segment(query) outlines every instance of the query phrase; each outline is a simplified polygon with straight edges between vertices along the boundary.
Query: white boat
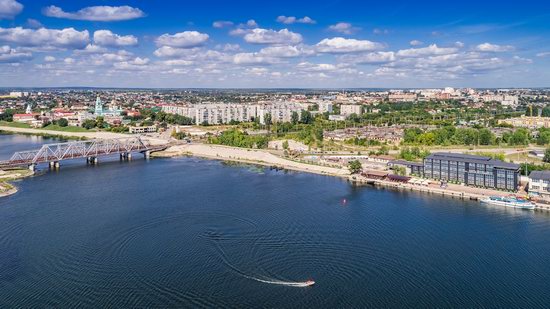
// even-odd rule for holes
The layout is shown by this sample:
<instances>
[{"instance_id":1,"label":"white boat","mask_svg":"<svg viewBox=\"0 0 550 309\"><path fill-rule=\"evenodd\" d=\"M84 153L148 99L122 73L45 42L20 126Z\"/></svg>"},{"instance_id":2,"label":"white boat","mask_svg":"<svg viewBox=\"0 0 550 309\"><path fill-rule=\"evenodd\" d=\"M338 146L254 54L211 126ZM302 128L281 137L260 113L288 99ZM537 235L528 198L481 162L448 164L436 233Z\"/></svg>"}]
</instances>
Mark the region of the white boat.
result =
<instances>
[{"instance_id":1,"label":"white boat","mask_svg":"<svg viewBox=\"0 0 550 309\"><path fill-rule=\"evenodd\" d=\"M535 204L529 201L523 199L519 199L515 197L506 197L492 196L481 200L482 203L490 204L495 205L514 208L524 209L531 210L535 209Z\"/></svg>"}]
</instances>

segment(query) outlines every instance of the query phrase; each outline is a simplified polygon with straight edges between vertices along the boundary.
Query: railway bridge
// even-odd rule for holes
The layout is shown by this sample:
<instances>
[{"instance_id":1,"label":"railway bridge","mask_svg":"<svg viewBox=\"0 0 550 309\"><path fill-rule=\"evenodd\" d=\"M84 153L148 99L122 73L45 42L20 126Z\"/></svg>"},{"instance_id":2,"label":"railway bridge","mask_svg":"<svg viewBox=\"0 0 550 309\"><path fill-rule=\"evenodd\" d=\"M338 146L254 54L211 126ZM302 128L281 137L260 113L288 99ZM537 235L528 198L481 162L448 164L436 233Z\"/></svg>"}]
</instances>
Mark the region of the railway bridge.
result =
<instances>
[{"instance_id":1,"label":"railway bridge","mask_svg":"<svg viewBox=\"0 0 550 309\"><path fill-rule=\"evenodd\" d=\"M121 159L130 159L132 153L142 153L147 159L153 151L165 150L166 146L152 146L149 141L138 136L133 136L125 138L99 139L49 144L45 144L39 149L15 152L8 161L0 161L0 169L24 167L34 170L37 164L44 163L49 163L51 168L58 168L61 161L71 159L86 158L88 164L98 164L98 157L119 154Z\"/></svg>"}]
</instances>

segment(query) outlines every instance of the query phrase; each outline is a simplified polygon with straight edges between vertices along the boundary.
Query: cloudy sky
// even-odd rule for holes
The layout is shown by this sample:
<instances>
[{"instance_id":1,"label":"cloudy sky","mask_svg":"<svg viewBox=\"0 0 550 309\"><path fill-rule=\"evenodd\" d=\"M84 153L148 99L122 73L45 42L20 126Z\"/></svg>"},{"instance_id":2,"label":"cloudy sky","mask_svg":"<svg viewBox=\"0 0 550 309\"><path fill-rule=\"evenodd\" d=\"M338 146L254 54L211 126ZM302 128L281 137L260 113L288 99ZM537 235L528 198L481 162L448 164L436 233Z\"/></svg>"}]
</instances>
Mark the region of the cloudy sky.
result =
<instances>
[{"instance_id":1,"label":"cloudy sky","mask_svg":"<svg viewBox=\"0 0 550 309\"><path fill-rule=\"evenodd\" d=\"M317 88L372 87L550 87L550 1L455 1L375 1L242 1L165 1L157 0L97 1L0 0L0 87L25 86L174 87L313 87Z\"/></svg>"}]
</instances>

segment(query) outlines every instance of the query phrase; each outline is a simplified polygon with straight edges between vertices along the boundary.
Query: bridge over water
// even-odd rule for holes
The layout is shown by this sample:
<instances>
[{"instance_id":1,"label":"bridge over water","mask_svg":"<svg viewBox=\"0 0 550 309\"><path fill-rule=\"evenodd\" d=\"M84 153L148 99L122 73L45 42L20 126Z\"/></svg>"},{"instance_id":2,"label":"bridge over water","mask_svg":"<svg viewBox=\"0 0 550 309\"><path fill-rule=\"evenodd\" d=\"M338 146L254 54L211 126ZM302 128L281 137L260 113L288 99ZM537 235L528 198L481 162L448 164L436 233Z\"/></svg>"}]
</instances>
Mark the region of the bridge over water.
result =
<instances>
[{"instance_id":1,"label":"bridge over water","mask_svg":"<svg viewBox=\"0 0 550 309\"><path fill-rule=\"evenodd\" d=\"M64 160L82 158L86 158L88 163L95 164L98 162L98 157L119 154L122 159L131 157L131 153L136 152L144 154L146 158L150 156L151 152L163 150L167 146L157 146L151 145L149 141L138 136L133 136L125 138L99 139L49 144L45 144L39 149L24 151L14 153L9 160L4 161L0 161L0 169L20 167L26 166L33 170L40 163L49 163L51 167L59 167L59 162Z\"/></svg>"}]
</instances>

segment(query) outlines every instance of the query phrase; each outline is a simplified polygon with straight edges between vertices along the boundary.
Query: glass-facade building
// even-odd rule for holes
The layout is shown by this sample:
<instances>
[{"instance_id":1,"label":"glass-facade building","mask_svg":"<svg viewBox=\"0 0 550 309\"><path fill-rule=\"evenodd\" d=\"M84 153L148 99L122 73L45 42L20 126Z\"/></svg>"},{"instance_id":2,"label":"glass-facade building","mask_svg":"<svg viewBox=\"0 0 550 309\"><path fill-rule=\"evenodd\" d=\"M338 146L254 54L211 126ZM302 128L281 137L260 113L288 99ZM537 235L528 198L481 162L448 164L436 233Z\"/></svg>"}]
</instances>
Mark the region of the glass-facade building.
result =
<instances>
[{"instance_id":1,"label":"glass-facade building","mask_svg":"<svg viewBox=\"0 0 550 309\"><path fill-rule=\"evenodd\" d=\"M488 157L464 154L450 153L434 153L424 159L424 177L438 180L463 183L467 185L488 188L512 191L517 191L520 179L520 165L501 161Z\"/></svg>"}]
</instances>

